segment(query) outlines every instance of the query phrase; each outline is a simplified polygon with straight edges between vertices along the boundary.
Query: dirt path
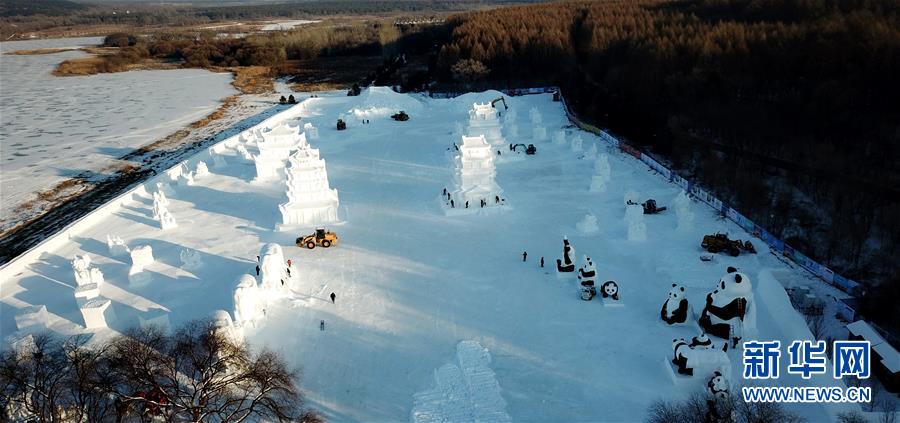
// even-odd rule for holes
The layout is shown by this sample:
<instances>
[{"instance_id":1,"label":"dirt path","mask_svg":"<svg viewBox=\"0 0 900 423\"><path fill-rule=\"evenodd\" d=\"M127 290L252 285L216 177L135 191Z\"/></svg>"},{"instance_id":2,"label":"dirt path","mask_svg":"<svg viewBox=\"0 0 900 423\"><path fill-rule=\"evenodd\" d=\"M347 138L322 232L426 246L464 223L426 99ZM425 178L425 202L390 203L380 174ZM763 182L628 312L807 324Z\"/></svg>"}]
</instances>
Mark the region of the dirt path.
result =
<instances>
[{"instance_id":1,"label":"dirt path","mask_svg":"<svg viewBox=\"0 0 900 423\"><path fill-rule=\"evenodd\" d=\"M178 131L164 138L118 158L121 165L110 177L97 181L94 175L79 175L58 185L55 189L41 194L38 199L19 209L13 219L20 220L17 225L0 235L0 264L6 263L101 205L150 177L174 165L195 153L239 132L251 127L287 107L272 102L271 96L239 95L229 100L226 107L219 109L215 120L205 120Z\"/></svg>"}]
</instances>

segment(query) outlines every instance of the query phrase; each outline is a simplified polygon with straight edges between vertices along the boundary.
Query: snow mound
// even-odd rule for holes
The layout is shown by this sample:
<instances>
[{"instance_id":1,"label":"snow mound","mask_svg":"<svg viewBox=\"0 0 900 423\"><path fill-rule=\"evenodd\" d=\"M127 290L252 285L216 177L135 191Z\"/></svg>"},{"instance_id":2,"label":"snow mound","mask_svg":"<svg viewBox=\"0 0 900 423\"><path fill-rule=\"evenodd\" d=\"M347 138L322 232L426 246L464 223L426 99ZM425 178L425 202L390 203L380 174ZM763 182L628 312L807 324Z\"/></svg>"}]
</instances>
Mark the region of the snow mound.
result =
<instances>
[{"instance_id":1,"label":"snow mound","mask_svg":"<svg viewBox=\"0 0 900 423\"><path fill-rule=\"evenodd\" d=\"M594 235L599 233L599 227L597 218L592 214L586 214L582 220L576 224L576 228L580 234L585 235Z\"/></svg>"},{"instance_id":2,"label":"snow mound","mask_svg":"<svg viewBox=\"0 0 900 423\"><path fill-rule=\"evenodd\" d=\"M494 90L490 90L478 93L469 93L461 95L449 100L450 104L448 108L450 112L462 115L466 115L471 108L473 103L485 103L501 97L505 97L504 93ZM510 106L511 110L514 106Z\"/></svg>"},{"instance_id":3,"label":"snow mound","mask_svg":"<svg viewBox=\"0 0 900 423\"><path fill-rule=\"evenodd\" d=\"M432 389L413 395L415 402L411 414L411 421L417 423L457 421L476 422L512 422L506 411L506 402L501 395L501 388L490 365L491 359L489 351L476 341L469 340L460 342L457 347L456 361L445 365L436 370L434 375L435 385Z\"/></svg>"},{"instance_id":4,"label":"snow mound","mask_svg":"<svg viewBox=\"0 0 900 423\"><path fill-rule=\"evenodd\" d=\"M362 100L357 107L349 110L348 113L358 119L373 118L381 118L388 117L402 110L411 115L412 118L416 118L424 109L424 104L413 96L405 94L397 93L387 87L369 87L362 92Z\"/></svg>"}]
</instances>

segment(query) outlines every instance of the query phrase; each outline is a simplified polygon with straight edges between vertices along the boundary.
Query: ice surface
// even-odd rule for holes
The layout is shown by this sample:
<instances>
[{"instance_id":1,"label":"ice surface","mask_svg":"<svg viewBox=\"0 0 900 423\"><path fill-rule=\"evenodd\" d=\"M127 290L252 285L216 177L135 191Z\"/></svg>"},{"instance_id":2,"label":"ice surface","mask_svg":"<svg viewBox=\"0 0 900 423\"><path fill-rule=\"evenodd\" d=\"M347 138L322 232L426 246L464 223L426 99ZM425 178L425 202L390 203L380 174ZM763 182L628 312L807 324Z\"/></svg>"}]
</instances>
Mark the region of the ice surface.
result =
<instances>
[{"instance_id":1,"label":"ice surface","mask_svg":"<svg viewBox=\"0 0 900 423\"><path fill-rule=\"evenodd\" d=\"M198 120L219 106L220 99L236 92L230 84L232 77L226 73L213 73L197 69L123 72L71 77L56 77L50 73L60 61L88 56L79 50L41 55L3 55L0 61L0 115L3 121L0 132L3 148L0 177L2 197L1 226L5 226L14 209L32 198L38 192L74 176L98 178L120 157L169 134L191 122ZM80 38L51 40L2 42L0 48L4 52L25 49L100 44L101 38Z\"/></svg>"}]
</instances>

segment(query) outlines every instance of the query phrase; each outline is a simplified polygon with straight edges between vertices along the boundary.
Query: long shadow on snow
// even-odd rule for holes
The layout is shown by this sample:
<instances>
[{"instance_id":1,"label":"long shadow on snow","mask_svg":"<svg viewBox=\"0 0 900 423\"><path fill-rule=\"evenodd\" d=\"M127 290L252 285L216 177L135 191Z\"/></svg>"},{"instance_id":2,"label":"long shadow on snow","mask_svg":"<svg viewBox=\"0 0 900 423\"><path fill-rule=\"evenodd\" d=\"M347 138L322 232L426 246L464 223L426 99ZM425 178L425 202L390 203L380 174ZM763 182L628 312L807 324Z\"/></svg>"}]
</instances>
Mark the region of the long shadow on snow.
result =
<instances>
[{"instance_id":1,"label":"long shadow on snow","mask_svg":"<svg viewBox=\"0 0 900 423\"><path fill-rule=\"evenodd\" d=\"M262 228L273 229L279 220L278 205L287 199L275 198L269 194L251 191L238 193L221 191L202 186L195 185L187 187L181 187L186 202L193 198L193 207L197 210L229 216L249 221Z\"/></svg>"}]
</instances>

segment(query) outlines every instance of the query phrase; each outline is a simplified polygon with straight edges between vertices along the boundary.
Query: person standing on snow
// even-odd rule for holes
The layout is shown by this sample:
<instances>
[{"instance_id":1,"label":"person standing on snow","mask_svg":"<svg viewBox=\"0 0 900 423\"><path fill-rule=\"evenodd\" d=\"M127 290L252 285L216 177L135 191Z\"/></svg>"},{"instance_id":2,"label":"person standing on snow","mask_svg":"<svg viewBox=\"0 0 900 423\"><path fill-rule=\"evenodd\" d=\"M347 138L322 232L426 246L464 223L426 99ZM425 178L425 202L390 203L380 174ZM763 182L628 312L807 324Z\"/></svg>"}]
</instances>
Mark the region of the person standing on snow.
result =
<instances>
[{"instance_id":1,"label":"person standing on snow","mask_svg":"<svg viewBox=\"0 0 900 423\"><path fill-rule=\"evenodd\" d=\"M332 301L333 305L335 303L336 295L333 291L330 295L330 297Z\"/></svg>"},{"instance_id":2,"label":"person standing on snow","mask_svg":"<svg viewBox=\"0 0 900 423\"><path fill-rule=\"evenodd\" d=\"M527 261L527 251L523 251L523 262Z\"/></svg>"},{"instance_id":3,"label":"person standing on snow","mask_svg":"<svg viewBox=\"0 0 900 423\"><path fill-rule=\"evenodd\" d=\"M544 257L542 256L540 260L540 267L543 268L544 266Z\"/></svg>"}]
</instances>

